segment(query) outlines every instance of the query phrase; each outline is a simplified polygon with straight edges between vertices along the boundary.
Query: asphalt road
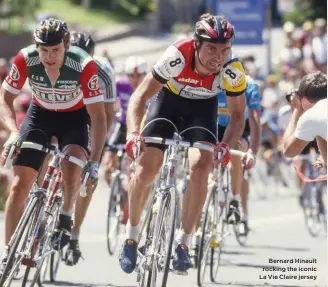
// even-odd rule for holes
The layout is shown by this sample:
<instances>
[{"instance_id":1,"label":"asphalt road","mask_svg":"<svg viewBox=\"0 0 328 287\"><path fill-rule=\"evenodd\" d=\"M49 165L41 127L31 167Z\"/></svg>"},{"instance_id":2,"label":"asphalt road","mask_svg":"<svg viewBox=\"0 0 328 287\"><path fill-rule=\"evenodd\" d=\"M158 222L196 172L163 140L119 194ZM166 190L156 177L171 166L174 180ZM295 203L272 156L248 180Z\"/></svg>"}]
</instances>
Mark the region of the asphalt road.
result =
<instances>
[{"instance_id":1,"label":"asphalt road","mask_svg":"<svg viewBox=\"0 0 328 287\"><path fill-rule=\"evenodd\" d=\"M293 190L284 190L277 193L268 194L267 199L263 200L257 199L254 193L250 202L250 226L253 230L249 235L247 247L243 248L238 245L233 235L228 238L222 261L218 284L210 284L209 278L204 286L212 287L217 286L298 286L326 286L327 275L326 238L323 234L317 238L312 238L307 231L304 224L302 214ZM81 260L75 267L69 267L62 264L59 269L57 284L50 284L46 282L46 286L68 286L101 287L105 286L118 287L129 287L136 286L136 274L126 275L120 268L118 261L118 255L110 256L107 251L105 236L106 211L108 196L108 189L102 181L93 198L81 235L81 249L85 260ZM188 276L180 276L170 273L168 287L197 286L196 270L191 270ZM292 267L296 268L315 267L317 271L283 271L283 267ZM279 279L279 276L316 276L316 280L310 279ZM317 263L299 264L295 263L296 259L315 259ZM294 263L270 263L270 259L276 259L280 260L293 259ZM2 234L4 229L3 214L0 214L0 229ZM277 271L266 271L262 268L271 267L282 267ZM278 280L269 279L269 275L278 276ZM0 243L0 252L3 245L3 236L1 235ZM21 286L18 281L11 286Z\"/></svg>"}]
</instances>

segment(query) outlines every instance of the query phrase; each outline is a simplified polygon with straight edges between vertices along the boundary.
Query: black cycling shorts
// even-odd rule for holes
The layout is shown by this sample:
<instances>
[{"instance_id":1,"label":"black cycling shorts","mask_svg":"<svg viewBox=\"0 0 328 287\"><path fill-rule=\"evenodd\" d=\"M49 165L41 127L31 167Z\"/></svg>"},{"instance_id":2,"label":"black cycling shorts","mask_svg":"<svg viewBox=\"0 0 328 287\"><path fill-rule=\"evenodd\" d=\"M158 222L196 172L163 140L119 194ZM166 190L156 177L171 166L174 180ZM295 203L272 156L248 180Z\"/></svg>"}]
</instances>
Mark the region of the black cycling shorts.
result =
<instances>
[{"instance_id":1,"label":"black cycling shorts","mask_svg":"<svg viewBox=\"0 0 328 287\"><path fill-rule=\"evenodd\" d=\"M22 141L29 141L43 145L50 144L52 137L57 137L59 148L62 149L66 146L71 145L76 145L80 146L90 153L91 144L90 137L90 118L85 107L73 112L58 112L46 110L34 104L31 104L28 110L23 123L20 129L20 133ZM45 157L45 153L40 151L29 149L21 149L21 151L13 162L14 165L30 167L38 171L42 164Z\"/></svg>"},{"instance_id":2,"label":"black cycling shorts","mask_svg":"<svg viewBox=\"0 0 328 287\"><path fill-rule=\"evenodd\" d=\"M247 120L246 119L245 126L242 136L240 137L244 139L245 139L247 143L249 143L249 139L250 131L249 121ZM221 142L223 138L226 129L227 128L219 125L218 126L218 140Z\"/></svg>"},{"instance_id":3,"label":"black cycling shorts","mask_svg":"<svg viewBox=\"0 0 328 287\"><path fill-rule=\"evenodd\" d=\"M212 132L217 137L217 98L215 97L204 99L190 99L181 97L174 94L164 87L163 87L157 95L153 97L148 107L142 126L142 128L147 127L143 130L142 135L145 136L159 137L172 139L174 132L173 126L169 123L162 120L154 122L147 126L146 125L151 121L158 118L165 118L173 122L177 127L179 132L189 127L198 126L206 128ZM216 144L216 139L207 131L200 129L193 129L186 132L182 135L183 140L194 142L202 141ZM147 146L156 147L164 151L166 147L160 144L147 144Z\"/></svg>"}]
</instances>

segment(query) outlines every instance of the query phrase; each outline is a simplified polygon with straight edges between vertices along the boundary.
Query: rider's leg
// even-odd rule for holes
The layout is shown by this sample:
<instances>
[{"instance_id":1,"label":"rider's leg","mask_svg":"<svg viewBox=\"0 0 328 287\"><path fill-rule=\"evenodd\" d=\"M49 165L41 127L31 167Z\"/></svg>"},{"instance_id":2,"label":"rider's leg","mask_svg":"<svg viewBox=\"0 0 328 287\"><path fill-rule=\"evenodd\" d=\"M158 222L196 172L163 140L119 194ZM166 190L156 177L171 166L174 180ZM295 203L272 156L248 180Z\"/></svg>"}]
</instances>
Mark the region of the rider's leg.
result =
<instances>
[{"instance_id":1,"label":"rider's leg","mask_svg":"<svg viewBox=\"0 0 328 287\"><path fill-rule=\"evenodd\" d=\"M6 203L5 212L5 245L8 245L11 237L15 230L24 210L24 206L30 190L33 184L35 178L38 172L34 169L29 167L21 166L14 166L13 169L14 175L14 179L10 189L9 196Z\"/></svg>"},{"instance_id":2,"label":"rider's leg","mask_svg":"<svg viewBox=\"0 0 328 287\"><path fill-rule=\"evenodd\" d=\"M240 220L239 204L240 198L240 192L241 192L243 173L242 175L243 170L241 158L238 156L233 156L232 154L231 159L231 189L233 197L231 201L230 202L229 207L228 218L234 213L236 222L237 221L238 223ZM243 138L242 137L240 141L239 141L237 146L238 150L245 152L247 151L248 145L247 141Z\"/></svg>"},{"instance_id":3,"label":"rider's leg","mask_svg":"<svg viewBox=\"0 0 328 287\"><path fill-rule=\"evenodd\" d=\"M232 154L231 159L231 189L233 196L234 199L238 200L240 199L240 195L242 179L242 169L243 171L241 158L238 156L233 156ZM243 138L242 137L240 141L239 141L237 146L238 150L245 152L247 151L248 145L247 141Z\"/></svg>"},{"instance_id":4,"label":"rider's leg","mask_svg":"<svg viewBox=\"0 0 328 287\"><path fill-rule=\"evenodd\" d=\"M157 174L162 163L163 159L163 153L160 149L153 147L147 147L141 155L135 172L129 183L128 191L129 195L129 223L130 227L139 226L141 214L147 202L151 185ZM126 239L136 239L136 234L126 234Z\"/></svg>"},{"instance_id":5,"label":"rider's leg","mask_svg":"<svg viewBox=\"0 0 328 287\"><path fill-rule=\"evenodd\" d=\"M110 184L111 176L112 171L118 168L119 166L119 161L118 157L116 153L111 151L105 151L104 153L102 162L104 171L104 176L106 181L108 185Z\"/></svg>"},{"instance_id":6,"label":"rider's leg","mask_svg":"<svg viewBox=\"0 0 328 287\"><path fill-rule=\"evenodd\" d=\"M204 203L206 198L207 190L208 176L212 168L213 156L210 152L204 151L197 149L190 149L189 152L190 180L188 185L188 189L184 196L183 202L182 221L181 228L177 236L177 242L184 245L184 247L188 247L190 242L192 232L196 222L199 218Z\"/></svg>"},{"instance_id":7,"label":"rider's leg","mask_svg":"<svg viewBox=\"0 0 328 287\"><path fill-rule=\"evenodd\" d=\"M146 204L151 188L152 183L156 176L159 170L163 160L163 152L161 149L153 147L146 147L144 152L140 155L136 169L129 183L128 189L129 197L129 218L126 229L125 241L121 249L119 259L120 265L123 271L130 274L135 269L137 253L137 241L139 233L139 226L141 214Z\"/></svg>"},{"instance_id":8,"label":"rider's leg","mask_svg":"<svg viewBox=\"0 0 328 287\"><path fill-rule=\"evenodd\" d=\"M243 220L247 221L248 219L248 202L249 188L249 184L248 180L247 180L243 178L242 181L241 196L241 203L243 215Z\"/></svg>"}]
</instances>

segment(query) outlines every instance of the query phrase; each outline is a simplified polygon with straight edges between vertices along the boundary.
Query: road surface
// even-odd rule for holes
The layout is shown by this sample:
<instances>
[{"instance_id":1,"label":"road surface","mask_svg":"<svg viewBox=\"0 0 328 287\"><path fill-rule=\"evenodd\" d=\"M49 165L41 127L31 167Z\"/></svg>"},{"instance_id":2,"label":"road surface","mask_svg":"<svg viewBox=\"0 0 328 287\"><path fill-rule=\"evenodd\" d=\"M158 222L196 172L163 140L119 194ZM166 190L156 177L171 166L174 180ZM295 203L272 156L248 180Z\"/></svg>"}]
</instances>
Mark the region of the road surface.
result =
<instances>
[{"instance_id":1,"label":"road surface","mask_svg":"<svg viewBox=\"0 0 328 287\"><path fill-rule=\"evenodd\" d=\"M210 284L209 279L204 286L212 287L217 286L242 286L246 287L261 286L321 286L327 286L325 283L327 279L326 238L323 234L317 238L312 238L305 229L302 215L294 192L286 190L282 193L277 195L270 194L266 200L260 200L253 197L250 203L250 224L252 231L249 236L248 246L244 248L239 246L232 234L228 239L226 248L222 258L222 267L220 271L220 279L218 284ZM105 236L106 212L108 196L108 190L105 184L101 182L93 198L81 235L81 249L85 260L81 260L76 267L69 267L62 264L59 270L57 284L45 284L49 286L118 287L129 287L136 286L136 274L128 275L121 271L118 262L118 255L110 256L107 251ZM179 287L184 286L192 287L197 286L196 270L191 270L188 276L179 276L170 273L168 287ZM283 267L315 267L318 271L299 271L295 272L287 271L283 272ZM279 276L316 276L316 280L279 279ZM0 229L1 233L0 246L3 246L3 233L4 227L3 214L0 214ZM270 263L270 259L281 260L293 259L295 263ZM317 263L295 264L296 259L308 260L315 259ZM279 271L266 271L262 269L273 266ZM278 276L277 280L269 280L269 275ZM17 281L11 286L21 286Z\"/></svg>"}]
</instances>

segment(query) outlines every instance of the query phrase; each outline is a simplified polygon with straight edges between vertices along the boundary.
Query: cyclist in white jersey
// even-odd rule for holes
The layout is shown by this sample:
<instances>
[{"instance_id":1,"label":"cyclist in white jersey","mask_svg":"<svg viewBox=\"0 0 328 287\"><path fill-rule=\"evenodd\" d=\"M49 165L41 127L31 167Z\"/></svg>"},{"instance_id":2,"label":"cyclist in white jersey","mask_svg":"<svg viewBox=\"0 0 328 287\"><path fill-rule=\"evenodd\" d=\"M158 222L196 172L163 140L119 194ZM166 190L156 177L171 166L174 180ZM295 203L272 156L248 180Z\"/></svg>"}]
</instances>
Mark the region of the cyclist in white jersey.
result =
<instances>
[{"instance_id":1,"label":"cyclist in white jersey","mask_svg":"<svg viewBox=\"0 0 328 287\"><path fill-rule=\"evenodd\" d=\"M328 112L327 101L327 75L321 72L317 71L304 76L299 86L299 89L295 92L295 96L291 99L291 103L294 109L293 114L283 138L283 151L285 156L289 157L293 157L301 153L301 152L310 141L316 139L321 154L327 167L327 116Z\"/></svg>"},{"instance_id":2,"label":"cyclist in white jersey","mask_svg":"<svg viewBox=\"0 0 328 287\"><path fill-rule=\"evenodd\" d=\"M116 100L116 90L114 70L107 59L99 56L94 56L95 42L89 34L73 31L71 34L71 39L70 41L72 46L78 46L92 56L97 66L98 74L98 80L99 86L104 96L105 109L107 122L107 131L109 133L114 115L114 104ZM75 207L73 224L70 241L66 252L65 259L66 264L70 266L77 264L78 261L81 256L81 253L79 245L79 241L80 229L83 222L93 195L92 189L89 187L87 190L87 197L78 197Z\"/></svg>"}]
</instances>

